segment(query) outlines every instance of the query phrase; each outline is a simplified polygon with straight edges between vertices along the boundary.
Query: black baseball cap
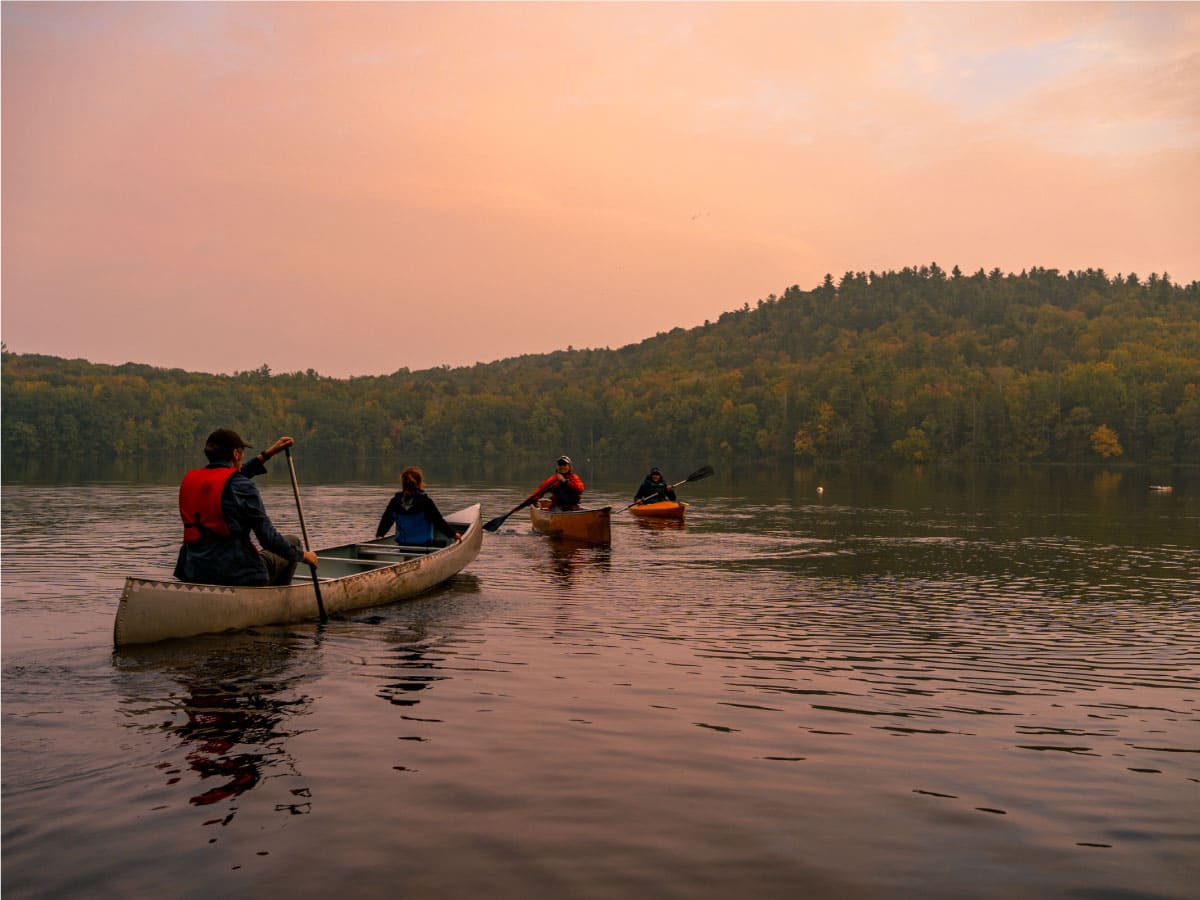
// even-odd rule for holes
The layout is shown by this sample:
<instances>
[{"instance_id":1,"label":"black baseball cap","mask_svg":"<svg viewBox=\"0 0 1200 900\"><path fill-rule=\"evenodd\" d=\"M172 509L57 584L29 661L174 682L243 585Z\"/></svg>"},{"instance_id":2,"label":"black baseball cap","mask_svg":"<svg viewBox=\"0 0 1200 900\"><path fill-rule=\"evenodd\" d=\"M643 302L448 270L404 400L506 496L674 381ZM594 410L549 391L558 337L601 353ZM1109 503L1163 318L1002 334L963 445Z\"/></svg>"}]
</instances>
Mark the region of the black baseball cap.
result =
<instances>
[{"instance_id":1,"label":"black baseball cap","mask_svg":"<svg viewBox=\"0 0 1200 900\"><path fill-rule=\"evenodd\" d=\"M244 441L240 435L234 430L221 428L214 431L207 438L204 450L205 454L211 458L226 459L232 458L233 450L254 447Z\"/></svg>"}]
</instances>

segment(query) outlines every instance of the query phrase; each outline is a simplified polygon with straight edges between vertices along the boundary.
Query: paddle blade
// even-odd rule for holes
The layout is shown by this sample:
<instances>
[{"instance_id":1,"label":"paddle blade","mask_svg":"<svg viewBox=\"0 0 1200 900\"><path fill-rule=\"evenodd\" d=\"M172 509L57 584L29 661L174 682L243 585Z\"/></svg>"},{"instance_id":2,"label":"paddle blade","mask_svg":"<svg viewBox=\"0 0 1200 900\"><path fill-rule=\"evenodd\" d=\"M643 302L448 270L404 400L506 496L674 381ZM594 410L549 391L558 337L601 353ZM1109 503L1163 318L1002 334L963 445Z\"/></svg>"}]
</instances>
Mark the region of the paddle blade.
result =
<instances>
[{"instance_id":1,"label":"paddle blade","mask_svg":"<svg viewBox=\"0 0 1200 900\"><path fill-rule=\"evenodd\" d=\"M483 527L484 530L491 532L498 530L505 520L514 513L530 505L537 499L537 495L532 495L521 503L506 513L487 522Z\"/></svg>"},{"instance_id":2,"label":"paddle blade","mask_svg":"<svg viewBox=\"0 0 1200 900\"><path fill-rule=\"evenodd\" d=\"M710 465L705 465L689 475L683 480L688 482L699 480L710 476L714 474L714 468Z\"/></svg>"},{"instance_id":3,"label":"paddle blade","mask_svg":"<svg viewBox=\"0 0 1200 900\"><path fill-rule=\"evenodd\" d=\"M504 514L488 521L483 527L484 531L493 532L498 530L507 518L519 510L529 505L532 501L526 500Z\"/></svg>"},{"instance_id":4,"label":"paddle blade","mask_svg":"<svg viewBox=\"0 0 1200 900\"><path fill-rule=\"evenodd\" d=\"M511 514L511 512L492 519L483 525L483 529L489 532L493 532L497 531Z\"/></svg>"}]
</instances>

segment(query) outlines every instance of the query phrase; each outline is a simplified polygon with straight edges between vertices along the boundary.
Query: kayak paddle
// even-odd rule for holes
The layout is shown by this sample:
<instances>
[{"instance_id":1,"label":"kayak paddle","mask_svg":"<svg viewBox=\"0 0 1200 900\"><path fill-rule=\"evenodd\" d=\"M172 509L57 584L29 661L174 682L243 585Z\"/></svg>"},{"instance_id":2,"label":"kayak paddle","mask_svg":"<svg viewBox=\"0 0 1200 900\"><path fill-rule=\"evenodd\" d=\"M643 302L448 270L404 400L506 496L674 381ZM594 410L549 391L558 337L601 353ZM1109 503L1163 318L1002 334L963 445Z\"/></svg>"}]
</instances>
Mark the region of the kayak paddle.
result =
<instances>
[{"instance_id":1,"label":"kayak paddle","mask_svg":"<svg viewBox=\"0 0 1200 900\"><path fill-rule=\"evenodd\" d=\"M711 465L705 465L690 474L684 479L669 486L673 489L678 486L690 481L697 481L712 475L714 471ZM620 510L618 512L624 511L649 499L649 497L641 497Z\"/></svg>"}]
</instances>

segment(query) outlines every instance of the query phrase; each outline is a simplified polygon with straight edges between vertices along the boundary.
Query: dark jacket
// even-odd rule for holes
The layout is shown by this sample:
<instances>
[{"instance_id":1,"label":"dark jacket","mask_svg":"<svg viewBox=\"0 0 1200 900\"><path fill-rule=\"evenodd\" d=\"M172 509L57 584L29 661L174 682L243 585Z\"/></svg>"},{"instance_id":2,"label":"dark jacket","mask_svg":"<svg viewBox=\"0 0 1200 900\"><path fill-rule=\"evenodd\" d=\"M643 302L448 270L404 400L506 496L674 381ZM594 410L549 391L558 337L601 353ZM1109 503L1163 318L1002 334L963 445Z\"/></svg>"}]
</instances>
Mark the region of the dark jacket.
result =
<instances>
[{"instance_id":1,"label":"dark jacket","mask_svg":"<svg viewBox=\"0 0 1200 900\"><path fill-rule=\"evenodd\" d=\"M665 500L676 501L676 495L665 480L654 482L648 475L635 494L634 501L640 500L647 503L657 502Z\"/></svg>"},{"instance_id":2,"label":"dark jacket","mask_svg":"<svg viewBox=\"0 0 1200 900\"><path fill-rule=\"evenodd\" d=\"M230 537L215 537L182 545L173 574L177 579L191 583L225 585L265 585L268 581L268 569L251 541L252 534L262 547L290 561L300 562L303 558L303 550L290 542L277 531L267 515L258 490L250 479L267 471L257 455L243 464L239 472L231 476L224 486L221 503L222 514L230 531ZM232 462L211 463L207 468L232 467Z\"/></svg>"},{"instance_id":3,"label":"dark jacket","mask_svg":"<svg viewBox=\"0 0 1200 900\"><path fill-rule=\"evenodd\" d=\"M397 492L390 500L381 517L376 533L376 538L385 536L392 526L397 524L396 516L421 516L431 526L452 541L455 539L456 531L444 518L432 498L423 491L417 491L406 504L403 492Z\"/></svg>"}]
</instances>

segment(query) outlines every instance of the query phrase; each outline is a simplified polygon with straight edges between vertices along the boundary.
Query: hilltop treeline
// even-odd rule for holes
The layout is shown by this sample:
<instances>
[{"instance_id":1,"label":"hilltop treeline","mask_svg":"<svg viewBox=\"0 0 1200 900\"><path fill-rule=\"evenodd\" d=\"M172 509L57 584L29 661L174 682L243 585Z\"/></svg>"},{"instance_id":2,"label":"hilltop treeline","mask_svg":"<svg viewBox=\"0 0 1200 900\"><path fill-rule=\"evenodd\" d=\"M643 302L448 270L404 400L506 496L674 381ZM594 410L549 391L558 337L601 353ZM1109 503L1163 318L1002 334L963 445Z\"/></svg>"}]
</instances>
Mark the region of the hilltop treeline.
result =
<instances>
[{"instance_id":1,"label":"hilltop treeline","mask_svg":"<svg viewBox=\"0 0 1200 900\"><path fill-rule=\"evenodd\" d=\"M849 273L809 290L790 288L688 331L680 328L616 350L569 350L476 365L335 380L312 371L273 375L267 367L222 377L134 364L115 366L8 352L3 353L3 454L96 454L121 459L153 454L191 460L213 426L230 426L257 437L293 434L309 451L369 459L399 452L410 459L462 454L546 457L563 451L610 459L687 454L691 458L942 461L1179 463L1200 460L1200 282L1179 286L1166 277L1109 276L1101 270L947 273L935 264L881 273Z\"/></svg>"}]
</instances>

